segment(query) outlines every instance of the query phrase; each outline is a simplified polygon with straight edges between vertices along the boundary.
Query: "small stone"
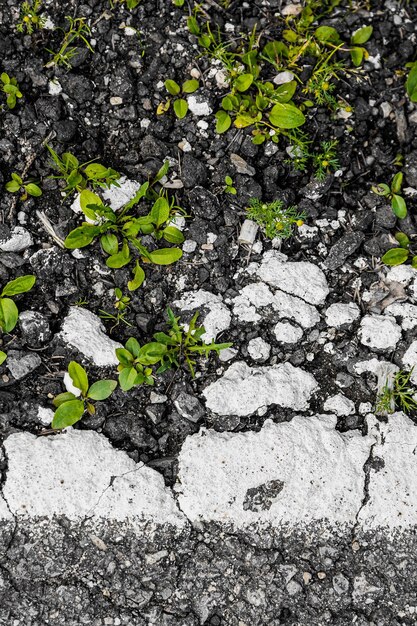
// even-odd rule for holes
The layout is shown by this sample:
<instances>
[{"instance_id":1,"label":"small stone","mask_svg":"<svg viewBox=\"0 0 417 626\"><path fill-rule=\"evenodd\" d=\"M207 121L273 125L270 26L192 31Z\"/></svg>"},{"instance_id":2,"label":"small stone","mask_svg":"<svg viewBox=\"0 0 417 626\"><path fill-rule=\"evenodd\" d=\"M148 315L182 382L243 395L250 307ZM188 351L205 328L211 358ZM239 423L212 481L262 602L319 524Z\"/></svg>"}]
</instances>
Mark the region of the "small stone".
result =
<instances>
[{"instance_id":1,"label":"small stone","mask_svg":"<svg viewBox=\"0 0 417 626\"><path fill-rule=\"evenodd\" d=\"M19 316L19 322L22 334L23 337L29 346L34 348L38 348L40 347L51 338L51 333L48 321L42 314L36 311L22 311Z\"/></svg>"},{"instance_id":2,"label":"small stone","mask_svg":"<svg viewBox=\"0 0 417 626\"><path fill-rule=\"evenodd\" d=\"M293 580L291 580L286 586L287 592L288 592L290 596L294 596L302 591L302 587L297 581Z\"/></svg>"},{"instance_id":3,"label":"small stone","mask_svg":"<svg viewBox=\"0 0 417 626\"><path fill-rule=\"evenodd\" d=\"M326 577L326 573L324 572L319 572L318 571L317 576L320 580L324 580Z\"/></svg>"},{"instance_id":4,"label":"small stone","mask_svg":"<svg viewBox=\"0 0 417 626\"><path fill-rule=\"evenodd\" d=\"M123 99L121 97L117 96L112 96L110 99L110 104L113 106L121 105L123 103Z\"/></svg>"},{"instance_id":5,"label":"small stone","mask_svg":"<svg viewBox=\"0 0 417 626\"><path fill-rule=\"evenodd\" d=\"M249 166L247 162L241 157L235 153L231 153L230 159L235 168L237 173L250 176L255 176L256 171L253 167Z\"/></svg>"},{"instance_id":6,"label":"small stone","mask_svg":"<svg viewBox=\"0 0 417 626\"><path fill-rule=\"evenodd\" d=\"M346 234L332 246L327 257L324 262L325 265L328 269L333 270L343 265L347 258L357 250L365 239L365 235L359 231Z\"/></svg>"},{"instance_id":7,"label":"small stone","mask_svg":"<svg viewBox=\"0 0 417 626\"><path fill-rule=\"evenodd\" d=\"M355 413L355 404L343 394L339 393L327 399L323 407L325 411L333 413L339 416L346 416Z\"/></svg>"},{"instance_id":8,"label":"small stone","mask_svg":"<svg viewBox=\"0 0 417 626\"><path fill-rule=\"evenodd\" d=\"M189 254L190 253L194 252L197 246L197 242L196 242L192 240L185 240L182 246L183 253Z\"/></svg>"},{"instance_id":9,"label":"small stone","mask_svg":"<svg viewBox=\"0 0 417 626\"><path fill-rule=\"evenodd\" d=\"M33 245L33 240L31 234L26 229L21 226L15 226L10 232L3 232L0 228L0 252L21 252Z\"/></svg>"},{"instance_id":10,"label":"small stone","mask_svg":"<svg viewBox=\"0 0 417 626\"><path fill-rule=\"evenodd\" d=\"M360 309L355 303L351 302L352 303L335 303L329 306L325 314L326 321L327 325L333 328L339 328L343 326L350 326L360 315Z\"/></svg>"},{"instance_id":11,"label":"small stone","mask_svg":"<svg viewBox=\"0 0 417 626\"><path fill-rule=\"evenodd\" d=\"M349 581L342 573L334 575L332 581L333 587L335 591L338 595L346 594L349 590Z\"/></svg>"},{"instance_id":12,"label":"small stone","mask_svg":"<svg viewBox=\"0 0 417 626\"><path fill-rule=\"evenodd\" d=\"M197 96L192 95L188 97L188 103L189 109L194 115L199 116L207 116L211 114L212 110L208 103L199 99Z\"/></svg>"},{"instance_id":13,"label":"small stone","mask_svg":"<svg viewBox=\"0 0 417 626\"><path fill-rule=\"evenodd\" d=\"M274 77L273 82L274 84L279 85L285 84L290 82L294 80L294 76L293 72L289 71L284 71L279 73Z\"/></svg>"},{"instance_id":14,"label":"small stone","mask_svg":"<svg viewBox=\"0 0 417 626\"><path fill-rule=\"evenodd\" d=\"M301 340L303 333L301 328L292 324L288 322L279 322L275 325L274 332L275 336L278 342L290 344L294 344Z\"/></svg>"},{"instance_id":15,"label":"small stone","mask_svg":"<svg viewBox=\"0 0 417 626\"><path fill-rule=\"evenodd\" d=\"M261 337L257 337L250 340L248 344L248 352L252 359L256 361L264 361L268 359L271 351L271 346L265 341Z\"/></svg>"},{"instance_id":16,"label":"small stone","mask_svg":"<svg viewBox=\"0 0 417 626\"><path fill-rule=\"evenodd\" d=\"M376 350L394 350L401 337L401 327L396 323L395 318L389 316L375 315L366 315L361 321L359 332L359 338L361 343L366 346Z\"/></svg>"},{"instance_id":17,"label":"small stone","mask_svg":"<svg viewBox=\"0 0 417 626\"><path fill-rule=\"evenodd\" d=\"M205 412L203 407L197 398L181 390L174 401L174 405L181 416L184 417L190 421L196 423L204 416Z\"/></svg>"},{"instance_id":18,"label":"small stone","mask_svg":"<svg viewBox=\"0 0 417 626\"><path fill-rule=\"evenodd\" d=\"M11 374L16 381L24 378L33 371L39 367L42 363L41 359L37 353L26 353L13 350L8 351L8 357L6 363Z\"/></svg>"}]
</instances>

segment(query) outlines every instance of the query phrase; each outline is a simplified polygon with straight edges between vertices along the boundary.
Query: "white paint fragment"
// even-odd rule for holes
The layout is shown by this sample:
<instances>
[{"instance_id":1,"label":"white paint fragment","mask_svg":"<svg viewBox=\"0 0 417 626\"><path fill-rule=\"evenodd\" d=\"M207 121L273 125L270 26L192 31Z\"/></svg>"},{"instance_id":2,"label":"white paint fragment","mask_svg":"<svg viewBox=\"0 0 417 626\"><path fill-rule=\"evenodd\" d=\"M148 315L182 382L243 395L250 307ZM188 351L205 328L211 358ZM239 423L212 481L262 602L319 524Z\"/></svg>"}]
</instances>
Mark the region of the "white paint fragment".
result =
<instances>
[{"instance_id":1,"label":"white paint fragment","mask_svg":"<svg viewBox=\"0 0 417 626\"><path fill-rule=\"evenodd\" d=\"M178 307L181 311L193 311L203 307L208 309L208 313L198 321L205 327L206 331L202 338L207 344L216 339L217 335L229 328L231 321L231 314L229 310L223 302L221 296L212 293L204 290L197 290L199 291L185 293L181 299L174 302L174 306Z\"/></svg>"},{"instance_id":2,"label":"white paint fragment","mask_svg":"<svg viewBox=\"0 0 417 626\"><path fill-rule=\"evenodd\" d=\"M369 416L367 420L369 432L377 438L377 443L373 450L373 456L382 459L383 463L371 467L368 491L369 498L366 504L360 511L359 521L365 529L373 529L383 526L390 528L405 527L410 526L414 527L417 523L417 426L403 413L399 412L389 415L387 423L378 421L374 416Z\"/></svg>"},{"instance_id":3,"label":"white paint fragment","mask_svg":"<svg viewBox=\"0 0 417 626\"><path fill-rule=\"evenodd\" d=\"M137 464L123 451L115 450L104 436L92 431L71 430L62 435L51 437L37 437L28 433L11 434L4 442L9 461L6 483L3 488L4 496L12 512L20 516L44 516L49 518L57 514L76 520L92 517L98 519L139 521L144 519L158 523L185 524L184 518L177 508L170 490L165 487L163 477L155 471L141 464Z\"/></svg>"},{"instance_id":4,"label":"white paint fragment","mask_svg":"<svg viewBox=\"0 0 417 626\"><path fill-rule=\"evenodd\" d=\"M278 322L274 328L274 333L276 338L278 342L289 344L294 344L301 340L303 333L301 328L292 324L288 322Z\"/></svg>"},{"instance_id":5,"label":"white paint fragment","mask_svg":"<svg viewBox=\"0 0 417 626\"><path fill-rule=\"evenodd\" d=\"M206 399L208 408L219 415L233 415L244 416L254 414L259 408L273 404L296 410L304 410L308 408L310 397L318 387L317 383L313 376L307 372L288 363L271 366L250 368L244 361L239 361L232 364L222 377L207 387L203 392Z\"/></svg>"},{"instance_id":6,"label":"white paint fragment","mask_svg":"<svg viewBox=\"0 0 417 626\"><path fill-rule=\"evenodd\" d=\"M257 337L250 340L248 344L248 352L252 359L256 361L264 361L269 358L271 347L262 337Z\"/></svg>"},{"instance_id":7,"label":"white paint fragment","mask_svg":"<svg viewBox=\"0 0 417 626\"><path fill-rule=\"evenodd\" d=\"M396 323L395 318L382 315L367 315L361 319L359 334L360 343L372 349L379 350L394 350L401 337L401 327Z\"/></svg>"},{"instance_id":8,"label":"white paint fragment","mask_svg":"<svg viewBox=\"0 0 417 626\"><path fill-rule=\"evenodd\" d=\"M54 413L52 409L46 407L40 406L38 408L38 412L37 416L39 420L44 426L48 426L51 424L53 417Z\"/></svg>"},{"instance_id":9,"label":"white paint fragment","mask_svg":"<svg viewBox=\"0 0 417 626\"><path fill-rule=\"evenodd\" d=\"M360 309L355 303L351 302L352 303L335 303L329 306L325 313L325 317L327 325L333 328L338 328L351 325L360 315Z\"/></svg>"},{"instance_id":10,"label":"white paint fragment","mask_svg":"<svg viewBox=\"0 0 417 626\"><path fill-rule=\"evenodd\" d=\"M341 433L335 430L336 417L327 415L310 417L297 416L289 422L277 423L267 420L260 432L230 433L203 429L197 434L186 439L179 456L179 481L177 488L181 509L192 522L209 521L231 522L238 528L253 523L269 523L276 527L286 523L303 526L315 520L326 520L334 524L353 523L362 503L365 477L363 466L368 457L373 439L352 431ZM262 499L262 487L272 494Z\"/></svg>"},{"instance_id":11,"label":"white paint fragment","mask_svg":"<svg viewBox=\"0 0 417 626\"><path fill-rule=\"evenodd\" d=\"M115 349L123 347L120 343L114 341L107 336L104 331L104 327L100 318L88 310L81 307L71 307L69 312L64 321L62 327L61 336L64 341L76 348L87 358L91 360L98 366L106 366L117 365L118 361L115 354Z\"/></svg>"},{"instance_id":12,"label":"white paint fragment","mask_svg":"<svg viewBox=\"0 0 417 626\"><path fill-rule=\"evenodd\" d=\"M317 305L323 304L329 292L326 278L322 270L314 264L307 262L282 262L281 257L276 251L272 250L264 254L263 258L258 271L258 276L265 282L271 286L279 289L288 294L301 298L310 304Z\"/></svg>"},{"instance_id":13,"label":"white paint fragment","mask_svg":"<svg viewBox=\"0 0 417 626\"><path fill-rule=\"evenodd\" d=\"M65 372L64 376L63 381L64 386L67 392L74 394L74 396L79 397L81 394L81 390L74 386L72 379L68 372Z\"/></svg>"},{"instance_id":14,"label":"white paint fragment","mask_svg":"<svg viewBox=\"0 0 417 626\"><path fill-rule=\"evenodd\" d=\"M33 239L29 231L21 226L16 226L11 229L10 235L4 239L0 239L0 252L20 252L28 248L33 245Z\"/></svg>"},{"instance_id":15,"label":"white paint fragment","mask_svg":"<svg viewBox=\"0 0 417 626\"><path fill-rule=\"evenodd\" d=\"M355 405L352 400L348 398L343 394L340 393L335 395L328 398L325 402L323 408L325 411L336 414L338 416L345 416L350 415L355 413Z\"/></svg>"},{"instance_id":16,"label":"white paint fragment","mask_svg":"<svg viewBox=\"0 0 417 626\"><path fill-rule=\"evenodd\" d=\"M398 317L402 318L401 326L403 330L409 330L414 328L417 324L417 306L410 303L403 303L395 302L387 307L384 311L384 314L390 315L394 317Z\"/></svg>"},{"instance_id":17,"label":"white paint fragment","mask_svg":"<svg viewBox=\"0 0 417 626\"><path fill-rule=\"evenodd\" d=\"M208 103L209 102L200 101L196 96L192 95L187 98L189 109L194 115L199 116L207 116L211 114L212 110Z\"/></svg>"},{"instance_id":18,"label":"white paint fragment","mask_svg":"<svg viewBox=\"0 0 417 626\"><path fill-rule=\"evenodd\" d=\"M410 344L407 350L404 354L402 360L404 366L407 371L413 370L412 374L410 379L413 384L417 384L417 339Z\"/></svg>"}]
</instances>

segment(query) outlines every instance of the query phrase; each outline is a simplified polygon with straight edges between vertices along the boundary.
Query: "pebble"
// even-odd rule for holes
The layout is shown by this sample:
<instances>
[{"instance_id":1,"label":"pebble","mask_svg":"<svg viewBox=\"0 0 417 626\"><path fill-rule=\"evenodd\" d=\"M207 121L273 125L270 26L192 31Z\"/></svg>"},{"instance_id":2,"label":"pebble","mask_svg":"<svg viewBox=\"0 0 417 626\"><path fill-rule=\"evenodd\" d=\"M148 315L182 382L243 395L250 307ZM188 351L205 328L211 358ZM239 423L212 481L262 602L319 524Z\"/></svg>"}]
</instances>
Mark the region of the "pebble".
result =
<instances>
[{"instance_id":1,"label":"pebble","mask_svg":"<svg viewBox=\"0 0 417 626\"><path fill-rule=\"evenodd\" d=\"M258 361L264 361L268 359L271 351L271 347L265 340L260 337L257 337L250 340L247 348L249 354L253 360Z\"/></svg>"}]
</instances>

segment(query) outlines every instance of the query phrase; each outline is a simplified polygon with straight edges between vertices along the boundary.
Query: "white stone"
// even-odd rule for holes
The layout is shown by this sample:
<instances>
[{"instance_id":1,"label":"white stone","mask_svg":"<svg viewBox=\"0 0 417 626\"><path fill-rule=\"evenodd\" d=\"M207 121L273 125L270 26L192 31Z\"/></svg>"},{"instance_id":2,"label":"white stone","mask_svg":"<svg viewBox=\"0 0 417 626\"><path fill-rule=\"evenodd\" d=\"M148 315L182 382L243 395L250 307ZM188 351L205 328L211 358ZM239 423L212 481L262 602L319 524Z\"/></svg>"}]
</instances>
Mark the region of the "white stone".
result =
<instances>
[{"instance_id":1,"label":"white stone","mask_svg":"<svg viewBox=\"0 0 417 626\"><path fill-rule=\"evenodd\" d=\"M227 348L220 350L219 354L219 358L221 362L227 362L231 360L238 354L238 350L230 347L231 348Z\"/></svg>"},{"instance_id":2,"label":"white stone","mask_svg":"<svg viewBox=\"0 0 417 626\"><path fill-rule=\"evenodd\" d=\"M199 116L207 116L211 114L212 110L208 103L209 102L199 101L197 97L192 95L187 98L189 109L194 115Z\"/></svg>"},{"instance_id":3,"label":"white stone","mask_svg":"<svg viewBox=\"0 0 417 626\"><path fill-rule=\"evenodd\" d=\"M335 414L338 416L345 416L350 415L355 413L355 405L352 400L349 399L343 394L340 393L335 395L328 398L325 402L323 406L324 411L330 412Z\"/></svg>"},{"instance_id":4,"label":"white stone","mask_svg":"<svg viewBox=\"0 0 417 626\"><path fill-rule=\"evenodd\" d=\"M109 188L100 190L100 194L102 195L104 201L111 206L114 211L118 210L134 197L134 196L141 186L139 182L131 180L124 176L123 176L118 180L119 188L113 185ZM76 213L82 212L80 204L80 194L77 195L71 205L71 209Z\"/></svg>"},{"instance_id":5,"label":"white stone","mask_svg":"<svg viewBox=\"0 0 417 626\"><path fill-rule=\"evenodd\" d=\"M179 481L177 488L181 509L192 522L205 521L231 522L238 528L253 523L267 523L278 526L288 523L292 528L306 525L316 520L326 520L332 524L354 523L363 498L365 476L363 470L373 440L355 431L341 433L335 430L336 418L330 415L309 417L296 416L289 422L277 423L267 420L260 432L230 433L203 429L197 434L187 438L179 455ZM256 506L256 488L271 487L271 481L275 481L276 494Z\"/></svg>"},{"instance_id":6,"label":"white stone","mask_svg":"<svg viewBox=\"0 0 417 626\"><path fill-rule=\"evenodd\" d=\"M235 415L242 416L254 414L260 407L276 404L282 407L298 410L304 410L308 408L311 395L317 390L318 386L313 376L307 372L288 363L271 366L250 368L244 361L239 361L232 364L222 377L210 385L203 391L207 404L207 408L220 415Z\"/></svg>"},{"instance_id":7,"label":"white stone","mask_svg":"<svg viewBox=\"0 0 417 626\"><path fill-rule=\"evenodd\" d=\"M118 361L115 354L115 349L123 347L120 343L114 341L107 336L104 331L104 327L100 318L88 310L81 307L71 307L69 312L62 325L61 337L67 343L78 349L84 356L92 361L98 366L106 366L117 365Z\"/></svg>"},{"instance_id":8,"label":"white stone","mask_svg":"<svg viewBox=\"0 0 417 626\"><path fill-rule=\"evenodd\" d=\"M11 229L10 235L4 240L0 240L0 252L20 252L25 250L33 245L33 239L29 231L24 228L20 226L16 226Z\"/></svg>"},{"instance_id":9,"label":"white stone","mask_svg":"<svg viewBox=\"0 0 417 626\"><path fill-rule=\"evenodd\" d=\"M322 270L314 264L307 262L282 262L280 256L273 250L264 254L263 258L258 271L258 275L262 280L270 285L283 291L288 294L301 298L310 304L317 305L323 304L329 292L326 278Z\"/></svg>"},{"instance_id":10,"label":"white stone","mask_svg":"<svg viewBox=\"0 0 417 626\"><path fill-rule=\"evenodd\" d=\"M44 426L48 426L51 424L53 417L54 413L52 409L46 407L40 406L38 408L38 412L37 416L39 420Z\"/></svg>"},{"instance_id":11,"label":"white stone","mask_svg":"<svg viewBox=\"0 0 417 626\"><path fill-rule=\"evenodd\" d=\"M142 520L179 525L184 524L184 517L179 511L169 489L165 487L162 475L142 464L137 464L123 451L115 450L104 436L92 431L71 430L62 435L51 437L37 437L28 433L11 434L4 442L9 461L6 483L3 488L4 496L12 512L19 516L44 516L49 518L56 514L64 515L76 521L91 516L108 520Z\"/></svg>"},{"instance_id":12,"label":"white stone","mask_svg":"<svg viewBox=\"0 0 417 626\"><path fill-rule=\"evenodd\" d=\"M301 328L292 324L288 322L278 322L274 328L274 333L277 340L279 342L290 344L294 344L301 340L303 333Z\"/></svg>"},{"instance_id":13,"label":"white stone","mask_svg":"<svg viewBox=\"0 0 417 626\"><path fill-rule=\"evenodd\" d=\"M260 337L257 337L250 340L247 348L249 354L253 360L258 361L264 361L269 358L271 347L265 340Z\"/></svg>"},{"instance_id":14,"label":"white stone","mask_svg":"<svg viewBox=\"0 0 417 626\"><path fill-rule=\"evenodd\" d=\"M401 265L390 268L387 273L386 278L388 282L398 282L406 286L413 278L416 278L416 270L411 267L411 265Z\"/></svg>"},{"instance_id":15,"label":"white stone","mask_svg":"<svg viewBox=\"0 0 417 626\"><path fill-rule=\"evenodd\" d=\"M384 314L390 315L394 317L398 317L402 318L401 326L403 330L409 330L414 328L417 324L417 306L409 303L403 303L395 302L387 307L384 311Z\"/></svg>"},{"instance_id":16,"label":"white stone","mask_svg":"<svg viewBox=\"0 0 417 626\"><path fill-rule=\"evenodd\" d=\"M402 361L405 368L409 371L413 369L410 380L413 384L417 384L417 340L412 342L403 356Z\"/></svg>"},{"instance_id":17,"label":"white stone","mask_svg":"<svg viewBox=\"0 0 417 626\"><path fill-rule=\"evenodd\" d=\"M231 321L231 315L229 310L223 302L221 297L205 290L198 290L198 291L185 293L181 299L174 302L173 305L184 311L191 311L199 309L203 307L208 309L208 313L198 321L205 327L206 331L202 338L207 344L216 339L217 335L229 328Z\"/></svg>"},{"instance_id":18,"label":"white stone","mask_svg":"<svg viewBox=\"0 0 417 626\"><path fill-rule=\"evenodd\" d=\"M184 253L190 253L194 252L197 246L197 242L196 242L192 240L185 240L182 246L182 249Z\"/></svg>"},{"instance_id":19,"label":"white stone","mask_svg":"<svg viewBox=\"0 0 417 626\"><path fill-rule=\"evenodd\" d=\"M333 328L339 328L346 325L347 326L352 324L360 315L360 309L355 303L351 302L352 303L335 303L329 306L325 313L325 317L327 325Z\"/></svg>"},{"instance_id":20,"label":"white stone","mask_svg":"<svg viewBox=\"0 0 417 626\"><path fill-rule=\"evenodd\" d=\"M273 80L273 83L277 85L282 85L290 82L294 80L295 77L293 72L289 71L282 71L275 76Z\"/></svg>"},{"instance_id":21,"label":"white stone","mask_svg":"<svg viewBox=\"0 0 417 626\"><path fill-rule=\"evenodd\" d=\"M62 91L62 87L58 79L54 78L48 82L48 91L51 96L55 96L60 94Z\"/></svg>"},{"instance_id":22,"label":"white stone","mask_svg":"<svg viewBox=\"0 0 417 626\"><path fill-rule=\"evenodd\" d=\"M361 320L359 332L359 339L362 344L372 349L381 350L394 350L401 337L401 328L396 323L395 318L382 315L367 315Z\"/></svg>"},{"instance_id":23,"label":"white stone","mask_svg":"<svg viewBox=\"0 0 417 626\"><path fill-rule=\"evenodd\" d=\"M360 511L359 521L365 529L373 529L383 526L390 528L405 527L410 526L414 527L417 523L417 456L415 452L417 447L417 426L403 413L399 412L389 415L387 423L378 421L374 416L368 416L367 421L369 432L377 438L377 443L373 450L373 456L383 460L385 464L379 464L377 469L371 466L368 490L369 498L366 504Z\"/></svg>"},{"instance_id":24,"label":"white stone","mask_svg":"<svg viewBox=\"0 0 417 626\"><path fill-rule=\"evenodd\" d=\"M113 96L111 97L110 98L110 104L113 106L117 106L122 104L123 103L123 99L119 96Z\"/></svg>"}]
</instances>

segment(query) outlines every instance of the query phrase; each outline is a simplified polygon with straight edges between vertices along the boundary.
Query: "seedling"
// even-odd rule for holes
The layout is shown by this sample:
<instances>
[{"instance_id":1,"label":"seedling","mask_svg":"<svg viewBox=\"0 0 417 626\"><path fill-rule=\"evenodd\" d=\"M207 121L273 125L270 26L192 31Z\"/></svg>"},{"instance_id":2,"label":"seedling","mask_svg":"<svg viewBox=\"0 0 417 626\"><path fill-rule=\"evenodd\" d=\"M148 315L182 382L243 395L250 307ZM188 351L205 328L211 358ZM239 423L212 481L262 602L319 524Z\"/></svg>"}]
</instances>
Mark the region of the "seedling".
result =
<instances>
[{"instance_id":1,"label":"seedling","mask_svg":"<svg viewBox=\"0 0 417 626\"><path fill-rule=\"evenodd\" d=\"M120 175L118 172L99 163L95 159L82 163L70 152L63 153L60 157L47 143L46 146L52 158L53 164L59 175L49 177L53 179L65 180L66 185L64 190L69 196L74 190L81 191L89 187L109 188L112 186L120 187L118 182Z\"/></svg>"},{"instance_id":2,"label":"seedling","mask_svg":"<svg viewBox=\"0 0 417 626\"><path fill-rule=\"evenodd\" d=\"M417 60L416 62L409 64L410 70L409 74L406 81L406 90L407 94L412 102L417 102Z\"/></svg>"},{"instance_id":3,"label":"seedling","mask_svg":"<svg viewBox=\"0 0 417 626\"><path fill-rule=\"evenodd\" d=\"M185 1L186 0L172 0L172 2L174 5L174 6L178 7L182 7L184 5Z\"/></svg>"},{"instance_id":4,"label":"seedling","mask_svg":"<svg viewBox=\"0 0 417 626\"><path fill-rule=\"evenodd\" d=\"M391 249L386 252L381 259L384 264L388 266L395 266L403 264L410 260L413 268L417 269L417 256L410 249L411 244L410 240L406 234L398 231L395 236L399 246Z\"/></svg>"},{"instance_id":5,"label":"seedling","mask_svg":"<svg viewBox=\"0 0 417 626\"><path fill-rule=\"evenodd\" d=\"M46 23L46 18L39 14L42 7L42 2L39 0L33 0L31 4L28 0L23 2L20 8L20 17L17 26L17 31L21 33L25 32L30 35L36 30L44 27Z\"/></svg>"},{"instance_id":6,"label":"seedling","mask_svg":"<svg viewBox=\"0 0 417 626\"><path fill-rule=\"evenodd\" d=\"M353 46L350 51L352 61L355 67L359 67L362 63L363 59L367 59L369 55L368 51L363 46L370 38L373 32L373 26L364 26L354 32L351 38L351 45Z\"/></svg>"},{"instance_id":7,"label":"seedling","mask_svg":"<svg viewBox=\"0 0 417 626\"><path fill-rule=\"evenodd\" d=\"M104 204L98 195L89 190L85 189L80 193L80 204L82 210L91 223L86 223L70 232L65 241L65 247L69 249L81 248L90 245L94 240L99 239L103 250L108 256L106 263L109 268L121 268L135 261L133 273L133 279L128 282L128 290L133 291L140 287L145 278L145 273L138 260L133 257L132 252L138 254L142 263L152 263L158 265L169 265L177 261L182 255L182 250L176 247L156 249L152 251L148 250L141 242L141 235L152 235L155 240L164 239L169 243L178 244L182 243L184 238L180 230L171 224L176 215L183 210L175 204L174 197L170 202L166 193L159 195L152 190L152 186L148 181L143 183L134 197L117 212ZM157 197L147 215L137 216L132 213L133 208L142 200L153 195ZM154 181L159 180L166 174L169 165L167 161Z\"/></svg>"},{"instance_id":8,"label":"seedling","mask_svg":"<svg viewBox=\"0 0 417 626\"><path fill-rule=\"evenodd\" d=\"M278 200L269 203L265 203L253 197L247 210L247 218L252 220L258 224L262 229L266 237L272 239L276 237L282 239L286 239L292 236L294 225L299 226L303 225L306 216L304 212L299 212L296 207L292 206L285 208L283 202Z\"/></svg>"},{"instance_id":9,"label":"seedling","mask_svg":"<svg viewBox=\"0 0 417 626\"><path fill-rule=\"evenodd\" d=\"M416 390L410 384L410 380L413 370L412 368L409 372L401 370L395 374L392 387L385 385L381 394L377 401L375 412L381 414L388 414L393 413L393 405L406 413L417 410Z\"/></svg>"},{"instance_id":10,"label":"seedling","mask_svg":"<svg viewBox=\"0 0 417 626\"><path fill-rule=\"evenodd\" d=\"M234 185L233 181L231 177L227 175L226 177L225 175L225 185L223 189L225 193L231 194L232 195L236 195L237 191Z\"/></svg>"},{"instance_id":11,"label":"seedling","mask_svg":"<svg viewBox=\"0 0 417 626\"><path fill-rule=\"evenodd\" d=\"M1 85L0 86L0 90L5 93L7 97L6 102L9 109L14 109L16 105L18 99L22 98L23 96L16 79L17 78L11 77L6 73L4 71L0 76Z\"/></svg>"},{"instance_id":12,"label":"seedling","mask_svg":"<svg viewBox=\"0 0 417 626\"><path fill-rule=\"evenodd\" d=\"M13 280L7 283L0 294L0 327L3 331L8 333L12 331L16 325L18 320L19 314L16 304L12 299L13 296L30 291L33 287L36 281L36 277L33 275L24 275Z\"/></svg>"},{"instance_id":13,"label":"seedling","mask_svg":"<svg viewBox=\"0 0 417 626\"><path fill-rule=\"evenodd\" d=\"M315 168L315 177L319 180L324 180L326 176L332 172L337 170L340 166L336 151L336 147L338 143L337 139L332 141L325 141L321 143L321 151L312 155L314 170Z\"/></svg>"},{"instance_id":14,"label":"seedling","mask_svg":"<svg viewBox=\"0 0 417 626\"><path fill-rule=\"evenodd\" d=\"M112 9L114 8L116 4L126 4L126 7L130 10L132 10L138 6L141 0L110 0L110 5Z\"/></svg>"},{"instance_id":15,"label":"seedling","mask_svg":"<svg viewBox=\"0 0 417 626\"><path fill-rule=\"evenodd\" d=\"M117 386L117 381L108 379L97 381L90 386L87 373L85 369L75 361L71 361L68 367L68 372L74 386L80 390L80 399L73 392L65 392L58 395L54 398L53 403L56 408L51 425L53 429L62 429L71 426L80 420L86 409L89 415L94 415L96 411L95 406L92 402L106 400L113 392Z\"/></svg>"},{"instance_id":16,"label":"seedling","mask_svg":"<svg viewBox=\"0 0 417 626\"><path fill-rule=\"evenodd\" d=\"M47 48L47 51L54 56L45 66L47 68L55 66L64 66L71 70L71 60L78 54L78 44L82 43L87 47L89 51L94 53L94 50L91 46L87 38L92 33L89 27L86 23L84 17L80 18L73 18L70 16L66 16L69 25L67 30L59 28L64 34L64 37L60 48L57 53Z\"/></svg>"},{"instance_id":17,"label":"seedling","mask_svg":"<svg viewBox=\"0 0 417 626\"><path fill-rule=\"evenodd\" d=\"M199 88L199 84L198 80L192 79L184 82L181 87L173 80L165 80L165 87L169 94L174 98L173 105L174 112L178 119L183 119L188 111L188 102L184 98L178 97L181 94L190 94L195 92ZM171 105L172 98L169 98L165 101L160 103L157 108L157 114L161 115L168 111Z\"/></svg>"},{"instance_id":18,"label":"seedling","mask_svg":"<svg viewBox=\"0 0 417 626\"><path fill-rule=\"evenodd\" d=\"M115 298L114 307L117 311L116 315L106 311L100 309L100 317L105 320L110 320L115 322L113 326L111 327L110 332L117 326L122 322L128 326L132 326L132 324L125 319L125 315L126 315L130 307L129 306L131 299L129 296L123 296L122 292L119 288L115 288Z\"/></svg>"},{"instance_id":19,"label":"seedling","mask_svg":"<svg viewBox=\"0 0 417 626\"><path fill-rule=\"evenodd\" d=\"M24 201L30 196L34 197L38 197L42 195L42 191L38 185L34 183L29 181L25 181L16 173L11 173L11 179L5 186L6 190L11 193L15 193L22 192L20 199Z\"/></svg>"},{"instance_id":20,"label":"seedling","mask_svg":"<svg viewBox=\"0 0 417 626\"><path fill-rule=\"evenodd\" d=\"M212 341L209 345L204 343L202 336L205 332L205 327L196 325L199 313L195 313L187 328L179 322L180 318L175 316L169 307L167 312L170 328L168 333L158 332L153 335L155 341L140 346L139 342L133 336L127 341L124 348L116 349L116 355L119 361L119 385L125 392L140 384L154 385L154 379L153 368L158 365L157 375L173 367L178 368L185 362L193 378L195 374L194 367L196 362L193 358L197 355L204 355L208 357L209 353L213 351L218 352L223 349L230 347L232 343L216 344Z\"/></svg>"},{"instance_id":21,"label":"seedling","mask_svg":"<svg viewBox=\"0 0 417 626\"><path fill-rule=\"evenodd\" d=\"M0 350L0 365L3 364L7 357L7 354L4 352Z\"/></svg>"},{"instance_id":22,"label":"seedling","mask_svg":"<svg viewBox=\"0 0 417 626\"><path fill-rule=\"evenodd\" d=\"M402 188L403 178L402 172L398 172L393 178L390 186L384 183L379 183L375 186L372 186L372 191L378 195L385 197L390 200L393 213L398 219L404 219L407 215L407 209L405 200L400 194Z\"/></svg>"}]
</instances>

